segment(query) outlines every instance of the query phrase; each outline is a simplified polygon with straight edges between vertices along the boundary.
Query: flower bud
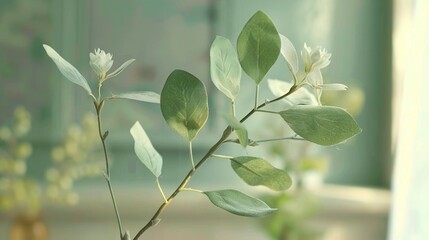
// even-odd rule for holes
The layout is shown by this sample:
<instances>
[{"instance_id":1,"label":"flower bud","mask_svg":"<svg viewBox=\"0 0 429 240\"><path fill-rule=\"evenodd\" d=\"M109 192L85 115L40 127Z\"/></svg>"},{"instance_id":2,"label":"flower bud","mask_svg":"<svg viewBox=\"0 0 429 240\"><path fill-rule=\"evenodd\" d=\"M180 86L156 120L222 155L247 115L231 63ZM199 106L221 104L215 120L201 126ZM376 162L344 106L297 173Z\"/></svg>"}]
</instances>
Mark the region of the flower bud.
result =
<instances>
[{"instance_id":1,"label":"flower bud","mask_svg":"<svg viewBox=\"0 0 429 240\"><path fill-rule=\"evenodd\" d=\"M90 65L93 70L97 75L100 81L103 82L106 77L106 73L109 71L113 64L112 55L109 53L105 53L105 51L99 49L95 49L94 53L90 53Z\"/></svg>"}]
</instances>

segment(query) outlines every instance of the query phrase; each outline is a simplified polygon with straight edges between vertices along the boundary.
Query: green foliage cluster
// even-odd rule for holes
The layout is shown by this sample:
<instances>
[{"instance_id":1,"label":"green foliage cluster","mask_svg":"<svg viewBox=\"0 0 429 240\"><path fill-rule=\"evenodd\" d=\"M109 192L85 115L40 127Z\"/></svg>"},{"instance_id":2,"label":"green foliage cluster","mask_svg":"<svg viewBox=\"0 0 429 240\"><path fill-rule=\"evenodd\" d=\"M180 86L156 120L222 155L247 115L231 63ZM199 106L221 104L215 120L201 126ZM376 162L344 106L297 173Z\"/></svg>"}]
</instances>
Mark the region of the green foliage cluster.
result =
<instances>
[{"instance_id":1,"label":"green foliage cluster","mask_svg":"<svg viewBox=\"0 0 429 240\"><path fill-rule=\"evenodd\" d=\"M258 11L247 22L239 35L235 50L232 43L224 37L217 36L210 49L210 70L212 82L231 102L231 111L223 115L228 124L218 140L199 161L194 162L192 151L192 142L206 123L209 113L207 90L203 83L195 76L185 70L174 70L168 77L160 95L152 92L140 92L124 93L105 97L101 96L101 88L106 79L117 75L134 60L129 60L112 73L108 74L113 63L112 56L99 49L90 54L90 64L98 77L98 96L94 95L86 80L76 69L49 46L44 45L46 51L67 79L84 88L93 99L98 121L98 132L104 151L106 163L106 171L104 175L109 188L117 219L121 239L131 239L128 232L124 232L111 185L109 161L106 146L108 131L103 132L101 124L101 112L106 101L120 98L160 104L162 115L169 126L189 143L189 155L191 166L189 172L171 195L167 197L164 193L158 179L162 172L163 159L159 153L155 150L141 124L137 121L130 131L135 143L134 147L137 157L153 173L164 201L150 220L141 229L133 239L137 240L145 231L159 223L161 213L181 191L191 191L203 194L217 207L237 215L251 217L263 217L277 210L270 207L263 201L245 194L237 190L227 189L205 191L187 188L188 183L196 170L211 157L230 159L232 169L243 181L252 186L262 185L277 191L287 190L291 186L292 180L286 171L275 168L266 160L252 156L224 156L215 154L224 143L235 142L244 147L256 146L257 142L249 138L247 130L243 123L256 113L263 112L280 115L293 131L303 139L317 144L329 146L340 143L352 137L361 131L352 116L343 109L335 107L321 106L320 99L323 89L338 90L346 90L343 84L323 84L320 69L326 67L330 62L330 55L323 49L312 49L306 46L302 55L306 72L299 72L297 52L288 39L279 33L271 20L265 13ZM295 80L286 88L282 82L270 82L282 86L275 90L279 93L276 98L259 103L259 86L281 53L284 57ZM255 82L255 105L247 114L240 118L235 115L235 100L240 91L241 69ZM288 108L272 111L263 108L277 101L284 100L294 103L299 93L305 97L311 94L308 88L315 90L309 103L315 103L304 106L301 101ZM237 135L237 140L230 137L233 132Z\"/></svg>"}]
</instances>

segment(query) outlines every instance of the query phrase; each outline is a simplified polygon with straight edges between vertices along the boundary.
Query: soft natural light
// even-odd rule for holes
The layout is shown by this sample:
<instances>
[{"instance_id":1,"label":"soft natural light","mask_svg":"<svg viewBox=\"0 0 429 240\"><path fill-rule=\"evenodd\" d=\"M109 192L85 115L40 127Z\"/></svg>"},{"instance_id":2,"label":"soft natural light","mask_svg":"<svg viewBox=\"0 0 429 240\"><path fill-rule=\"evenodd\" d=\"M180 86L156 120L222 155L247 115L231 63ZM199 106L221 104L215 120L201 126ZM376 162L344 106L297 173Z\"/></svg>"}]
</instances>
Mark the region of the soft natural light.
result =
<instances>
[{"instance_id":1,"label":"soft natural light","mask_svg":"<svg viewBox=\"0 0 429 240\"><path fill-rule=\"evenodd\" d=\"M396 86L397 122L398 129L397 144L393 185L393 203L389 235L389 240L423 240L429 238L428 224L429 220L429 210L427 206L429 190L429 181L428 177L429 163L427 158L429 129L428 125L429 119L429 109L427 103L427 94L425 90L429 89L429 70L428 66L429 52L429 16L429 2L425 0L415 1L396 1L396 18L394 34L394 66Z\"/></svg>"}]
</instances>

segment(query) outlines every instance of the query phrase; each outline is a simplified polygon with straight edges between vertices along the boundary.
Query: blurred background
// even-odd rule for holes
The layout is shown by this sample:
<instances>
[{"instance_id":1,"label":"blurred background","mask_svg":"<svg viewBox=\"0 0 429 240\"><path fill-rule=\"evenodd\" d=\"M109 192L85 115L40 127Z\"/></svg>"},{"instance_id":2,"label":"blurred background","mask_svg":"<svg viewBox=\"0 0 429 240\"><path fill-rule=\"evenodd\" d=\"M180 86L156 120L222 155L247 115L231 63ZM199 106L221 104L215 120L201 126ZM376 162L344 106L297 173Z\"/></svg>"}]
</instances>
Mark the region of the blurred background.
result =
<instances>
[{"instance_id":1,"label":"blurred background","mask_svg":"<svg viewBox=\"0 0 429 240\"><path fill-rule=\"evenodd\" d=\"M104 168L91 98L78 87L65 80L44 51L42 44L49 44L85 76L94 89L98 83L89 65L89 53L98 47L113 54L113 69L132 57L137 60L117 77L106 82L103 94L150 90L160 93L167 76L175 69L183 69L192 73L204 82L208 90L210 111L209 122L195 141L194 155L198 160L217 139L226 125L220 114L229 111L228 102L211 83L209 69L209 48L216 35L228 37L234 45L243 25L259 9L271 16L279 32L288 37L300 52L305 42L311 46L322 46L332 53L331 65L323 71L325 82L339 82L349 86L349 91L338 94L325 94L322 99L324 104L344 107L355 117L363 132L346 143L332 147L323 147L301 142L281 142L244 149L239 146L227 146L221 150L227 154L251 154L265 157L275 165L291 172L297 183L289 192L279 194L260 188L248 188L233 172L225 161L213 159L200 169L191 182L190 187L207 190L237 188L264 199L280 210L274 216L259 220L236 217L211 206L203 196L187 192L176 199L162 217L162 224L148 231L148 239L278 239L297 240L320 239L429 239L429 210L425 203L429 192L428 165L426 161L429 112L423 90L428 88L429 30L429 3L424 0L281 0L265 2L253 0L131 0L127 1L103 0L80 1L54 0L0 0L0 239L8 239L10 233L30 224L29 215L51 239L118 239L114 215L105 182L100 173ZM140 121L157 149L164 157L164 170L160 180L167 194L174 190L178 183L189 170L187 143L174 134L165 123L157 105L128 101L112 101L103 109L104 127L110 131L108 147L112 157L112 180L125 226L133 233L143 226L162 201L150 172L135 157L129 129L136 120ZM279 118L258 116L247 123L251 138L259 139L292 135ZM237 100L237 116L243 116L253 105L253 81L243 74L242 89ZM283 61L279 60L268 74L268 78L290 80ZM261 86L261 99L273 98L264 81Z\"/></svg>"}]
</instances>

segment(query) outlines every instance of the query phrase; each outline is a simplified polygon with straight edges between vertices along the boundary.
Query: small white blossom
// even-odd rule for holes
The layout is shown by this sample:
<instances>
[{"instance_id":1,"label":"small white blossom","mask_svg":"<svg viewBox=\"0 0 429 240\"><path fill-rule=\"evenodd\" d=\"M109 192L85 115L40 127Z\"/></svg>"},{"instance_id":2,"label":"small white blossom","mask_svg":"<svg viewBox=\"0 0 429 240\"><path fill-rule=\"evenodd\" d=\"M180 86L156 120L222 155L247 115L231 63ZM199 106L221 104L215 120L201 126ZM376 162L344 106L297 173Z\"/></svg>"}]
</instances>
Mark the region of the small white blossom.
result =
<instances>
[{"instance_id":1,"label":"small white blossom","mask_svg":"<svg viewBox=\"0 0 429 240\"><path fill-rule=\"evenodd\" d=\"M314 48L316 49L311 49L305 42L304 47L305 48L301 51L301 55L304 63L305 71L306 72L308 73L313 71L314 70L319 70L329 65L330 64L330 60L331 54L326 51L326 49L319 47Z\"/></svg>"},{"instance_id":2,"label":"small white blossom","mask_svg":"<svg viewBox=\"0 0 429 240\"><path fill-rule=\"evenodd\" d=\"M90 53L90 65L93 70L97 75L102 82L106 77L106 73L109 71L113 64L112 55L109 53L105 53L105 51L99 49L95 49L94 53Z\"/></svg>"}]
</instances>

